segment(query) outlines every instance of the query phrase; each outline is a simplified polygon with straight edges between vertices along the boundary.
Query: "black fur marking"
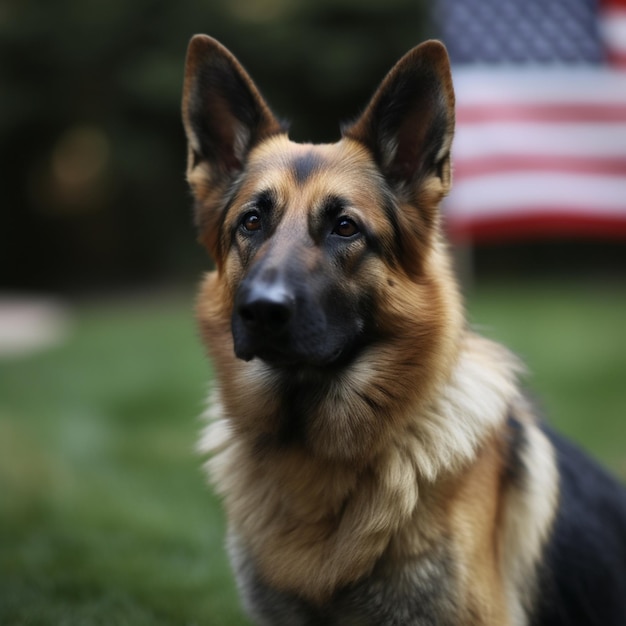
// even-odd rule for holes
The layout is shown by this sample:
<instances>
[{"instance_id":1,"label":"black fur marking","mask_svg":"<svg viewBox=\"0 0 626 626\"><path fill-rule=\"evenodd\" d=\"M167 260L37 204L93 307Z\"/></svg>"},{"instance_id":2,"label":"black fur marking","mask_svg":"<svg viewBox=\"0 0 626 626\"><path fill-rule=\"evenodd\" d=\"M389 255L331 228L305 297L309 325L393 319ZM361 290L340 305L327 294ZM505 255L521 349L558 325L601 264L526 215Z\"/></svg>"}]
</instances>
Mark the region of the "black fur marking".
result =
<instances>
[{"instance_id":1,"label":"black fur marking","mask_svg":"<svg viewBox=\"0 0 626 626\"><path fill-rule=\"evenodd\" d=\"M393 572L389 581L389 573L382 567L380 572L374 571L370 576L340 591L327 608L327 620L319 623L336 625L350 623L370 626L404 624L436 626L454 626L459 624L458 607L455 602L455 573L454 562L447 547L442 544L433 546L418 559L408 562L403 569ZM408 580L412 581L414 585L407 585ZM381 579L386 581L381 586Z\"/></svg>"},{"instance_id":2,"label":"black fur marking","mask_svg":"<svg viewBox=\"0 0 626 626\"><path fill-rule=\"evenodd\" d=\"M227 239L227 233L224 232L224 224L226 217L234 203L242 183L239 179L236 179L225 194L226 201L223 208L221 209L216 226L219 236L217 242L218 247L217 256L220 257L225 253L228 245L232 243L232 234L230 240ZM198 222L197 225L201 228L202 215L196 217Z\"/></svg>"},{"instance_id":3,"label":"black fur marking","mask_svg":"<svg viewBox=\"0 0 626 626\"><path fill-rule=\"evenodd\" d=\"M231 553L246 602L254 616L261 623L273 624L277 626L342 626L346 624L358 624L364 626L392 626L396 625L433 626L459 626L459 608L456 602L456 573L452 556L445 545L436 545L419 559L408 561L403 568L393 572L391 579L384 564L362 579L337 591L328 601L320 605L315 605L291 593L276 590L265 583L255 567L253 559L241 546Z\"/></svg>"},{"instance_id":4,"label":"black fur marking","mask_svg":"<svg viewBox=\"0 0 626 626\"><path fill-rule=\"evenodd\" d=\"M296 181L299 185L303 185L315 171L319 170L324 165L325 161L320 155L311 150L304 154L296 157L292 160L291 169L294 175Z\"/></svg>"},{"instance_id":5,"label":"black fur marking","mask_svg":"<svg viewBox=\"0 0 626 626\"><path fill-rule=\"evenodd\" d=\"M270 189L265 189L257 194L254 203L257 208L263 213L266 214L270 212L275 206L277 202L276 194Z\"/></svg>"},{"instance_id":6,"label":"black fur marking","mask_svg":"<svg viewBox=\"0 0 626 626\"><path fill-rule=\"evenodd\" d=\"M347 204L346 200L338 196L329 195L324 201L321 211L321 215L325 221L332 222L344 211Z\"/></svg>"},{"instance_id":7,"label":"black fur marking","mask_svg":"<svg viewBox=\"0 0 626 626\"><path fill-rule=\"evenodd\" d=\"M523 456L528 444L527 438L524 425L517 420L511 413L507 417L506 432L508 448L505 460L505 478L507 482L521 489L523 488L527 473L525 462Z\"/></svg>"},{"instance_id":8,"label":"black fur marking","mask_svg":"<svg viewBox=\"0 0 626 626\"><path fill-rule=\"evenodd\" d=\"M398 208L392 193L390 192L384 194L382 207L385 213L387 220L391 226L393 231L393 253L386 259L393 268L398 259L402 259L405 254L405 248L403 240L403 235L398 216Z\"/></svg>"},{"instance_id":9,"label":"black fur marking","mask_svg":"<svg viewBox=\"0 0 626 626\"><path fill-rule=\"evenodd\" d=\"M289 385L283 393L283 399L281 403L281 428L279 434L279 443L285 446L289 446L295 443L303 444L305 440L306 426L310 409L309 402L310 393L304 394L302 388Z\"/></svg>"},{"instance_id":10,"label":"black fur marking","mask_svg":"<svg viewBox=\"0 0 626 626\"><path fill-rule=\"evenodd\" d=\"M575 446L546 427L545 432L555 449L560 476L560 499L556 520L546 550L539 586L538 606L531 621L532 626L623 626L626 622L626 489Z\"/></svg>"},{"instance_id":11,"label":"black fur marking","mask_svg":"<svg viewBox=\"0 0 626 626\"><path fill-rule=\"evenodd\" d=\"M292 367L291 371L283 370L284 375L281 406L281 426L278 439L279 445L288 446L295 444L306 445L306 431L312 415L318 407L320 399L327 393L329 383L323 372L310 367L306 372L295 371Z\"/></svg>"}]
</instances>

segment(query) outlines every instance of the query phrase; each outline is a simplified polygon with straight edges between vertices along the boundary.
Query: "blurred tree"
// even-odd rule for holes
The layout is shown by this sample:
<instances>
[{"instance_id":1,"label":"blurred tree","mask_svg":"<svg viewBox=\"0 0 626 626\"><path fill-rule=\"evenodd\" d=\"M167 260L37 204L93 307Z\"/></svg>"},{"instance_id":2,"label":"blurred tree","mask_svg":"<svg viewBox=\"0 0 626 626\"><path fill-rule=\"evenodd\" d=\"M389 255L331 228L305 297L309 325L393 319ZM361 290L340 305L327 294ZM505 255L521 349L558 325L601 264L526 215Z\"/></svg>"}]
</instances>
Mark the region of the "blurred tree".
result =
<instances>
[{"instance_id":1,"label":"blurred tree","mask_svg":"<svg viewBox=\"0 0 626 626\"><path fill-rule=\"evenodd\" d=\"M184 175L185 151L179 108L185 50L190 35L203 31L218 38L241 59L279 115L293 116L292 135L297 140L334 140L338 134L337 122L355 116L393 61L425 35L425 3L411 0L227 0L167 2L163 0L1 0L0 5L0 151L3 218L0 230L0 286L12 288L80 290L197 275L189 269L204 263L202 251L195 245Z\"/></svg>"}]
</instances>

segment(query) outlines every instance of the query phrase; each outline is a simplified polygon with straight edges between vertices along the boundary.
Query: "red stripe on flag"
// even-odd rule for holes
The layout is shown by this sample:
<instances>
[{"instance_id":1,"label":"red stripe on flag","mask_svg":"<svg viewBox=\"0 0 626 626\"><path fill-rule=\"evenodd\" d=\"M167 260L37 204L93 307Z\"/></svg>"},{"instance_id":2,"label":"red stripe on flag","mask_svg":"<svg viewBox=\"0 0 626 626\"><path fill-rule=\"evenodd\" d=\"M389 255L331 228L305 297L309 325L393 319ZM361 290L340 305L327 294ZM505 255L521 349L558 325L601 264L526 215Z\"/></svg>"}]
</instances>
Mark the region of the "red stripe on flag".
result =
<instances>
[{"instance_id":1,"label":"red stripe on flag","mask_svg":"<svg viewBox=\"0 0 626 626\"><path fill-rule=\"evenodd\" d=\"M622 239L626 237L626 217L604 216L593 216L594 211L591 207L585 216L578 213L554 212L553 208L545 211L532 207L526 215L484 217L465 220L454 217L446 223L446 229L451 240L457 242L470 240L474 243L480 243L546 238L568 238L573 237L605 239Z\"/></svg>"},{"instance_id":2,"label":"red stripe on flag","mask_svg":"<svg viewBox=\"0 0 626 626\"><path fill-rule=\"evenodd\" d=\"M468 159L453 159L454 167L454 179L459 180L476 176L524 171L548 171L587 174L614 175L626 176L626 158L582 158L554 155L539 155L533 156L512 154Z\"/></svg>"},{"instance_id":3,"label":"red stripe on flag","mask_svg":"<svg viewBox=\"0 0 626 626\"><path fill-rule=\"evenodd\" d=\"M564 103L554 104L498 104L460 105L457 109L456 119L459 124L466 124L507 121L516 122L600 122L626 122L626 99L623 104L568 104Z\"/></svg>"},{"instance_id":4,"label":"red stripe on flag","mask_svg":"<svg viewBox=\"0 0 626 626\"><path fill-rule=\"evenodd\" d=\"M619 70L626 69L626 52L621 52L614 49L609 49L607 52L608 61L613 65Z\"/></svg>"}]
</instances>

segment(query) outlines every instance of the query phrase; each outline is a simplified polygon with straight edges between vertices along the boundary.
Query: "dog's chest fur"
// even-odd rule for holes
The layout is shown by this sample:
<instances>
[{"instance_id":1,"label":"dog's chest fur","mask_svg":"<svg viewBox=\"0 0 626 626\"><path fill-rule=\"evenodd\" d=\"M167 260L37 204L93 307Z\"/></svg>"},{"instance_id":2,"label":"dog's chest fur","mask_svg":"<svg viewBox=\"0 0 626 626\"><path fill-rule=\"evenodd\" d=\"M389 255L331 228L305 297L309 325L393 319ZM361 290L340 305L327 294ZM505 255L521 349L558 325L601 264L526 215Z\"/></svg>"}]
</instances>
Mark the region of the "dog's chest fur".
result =
<instances>
[{"instance_id":1,"label":"dog's chest fur","mask_svg":"<svg viewBox=\"0 0 626 626\"><path fill-rule=\"evenodd\" d=\"M526 623L513 617L524 612L516 599L533 578L534 558L550 516L529 518L527 496L510 482L501 454L502 415L518 401L512 381L514 364L504 367L508 354L500 351L497 368L487 368L485 356L500 348L476 337L469 337L449 386L436 405L412 423L376 458L372 468L355 469L326 462L308 467L301 452L255 450L243 442L227 419L229 408L216 403L217 412L203 439L203 448L214 454L208 466L217 489L224 499L230 522L229 550L241 592L249 612L262 624L363 624L467 625L496 624L503 626ZM552 458L532 458L538 473L553 473ZM502 518L498 495L513 506L514 524ZM480 401L459 411L458 402L471 390ZM505 553L512 570L503 571L500 565ZM536 432L529 422L522 427L525 432Z\"/></svg>"},{"instance_id":2,"label":"dog's chest fur","mask_svg":"<svg viewBox=\"0 0 626 626\"><path fill-rule=\"evenodd\" d=\"M386 568L384 557L374 572L362 580L339 591L321 607L313 604L293 594L277 591L267 586L254 569L253 563L237 544L237 540L232 536L228 545L240 592L249 612L260 625L284 626L376 626L397 624L420 626L432 625L451 626L461 623L459 616L460 611L455 601L453 564L444 546L433 549L400 569Z\"/></svg>"}]
</instances>

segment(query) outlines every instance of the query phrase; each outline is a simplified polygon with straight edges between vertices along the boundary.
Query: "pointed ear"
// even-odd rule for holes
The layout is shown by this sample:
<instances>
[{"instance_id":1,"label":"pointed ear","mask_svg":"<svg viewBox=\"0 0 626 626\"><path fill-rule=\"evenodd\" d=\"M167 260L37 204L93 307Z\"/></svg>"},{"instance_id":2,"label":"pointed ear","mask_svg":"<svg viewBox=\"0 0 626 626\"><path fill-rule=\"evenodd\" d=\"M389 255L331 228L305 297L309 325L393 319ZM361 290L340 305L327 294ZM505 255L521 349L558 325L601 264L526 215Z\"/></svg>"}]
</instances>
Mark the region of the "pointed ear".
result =
<instances>
[{"instance_id":1,"label":"pointed ear","mask_svg":"<svg viewBox=\"0 0 626 626\"><path fill-rule=\"evenodd\" d=\"M280 123L276 120L251 79L233 55L217 41L205 35L196 35L191 39L187 53L183 99L183 119L192 159L191 168L201 160L218 169L220 174L229 176L240 172L251 147L266 137L283 130Z\"/></svg>"},{"instance_id":2,"label":"pointed ear","mask_svg":"<svg viewBox=\"0 0 626 626\"><path fill-rule=\"evenodd\" d=\"M447 52L442 43L432 40L423 43L406 54L392 69L377 90L362 116L351 126L344 129L343 134L364 144L370 149L383 173L401 198L410 202L419 202L421 194L426 191L430 201L436 204L449 191L451 184L450 151L454 130L454 95Z\"/></svg>"},{"instance_id":3,"label":"pointed ear","mask_svg":"<svg viewBox=\"0 0 626 626\"><path fill-rule=\"evenodd\" d=\"M273 115L251 79L233 55L217 41L205 35L196 35L191 39L187 53L182 105L183 121L188 143L188 158L187 177L196 198L196 220L201 230L200 237L215 259L216 251L219 207L224 205L229 187L245 166L248 154L252 147L271 135L286 131Z\"/></svg>"}]
</instances>

